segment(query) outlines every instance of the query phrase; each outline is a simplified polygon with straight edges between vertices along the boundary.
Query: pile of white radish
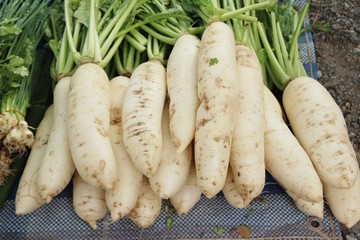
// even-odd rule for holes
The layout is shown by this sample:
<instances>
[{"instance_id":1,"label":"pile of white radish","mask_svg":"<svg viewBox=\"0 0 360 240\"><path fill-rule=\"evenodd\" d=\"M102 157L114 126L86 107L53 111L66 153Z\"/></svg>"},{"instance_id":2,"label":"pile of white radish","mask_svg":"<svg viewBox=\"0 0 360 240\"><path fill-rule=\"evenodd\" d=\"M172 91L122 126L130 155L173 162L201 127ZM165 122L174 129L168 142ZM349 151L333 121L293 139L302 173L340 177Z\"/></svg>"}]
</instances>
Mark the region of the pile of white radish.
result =
<instances>
[{"instance_id":1,"label":"pile of white radish","mask_svg":"<svg viewBox=\"0 0 360 240\"><path fill-rule=\"evenodd\" d=\"M140 228L150 227L160 214L163 199L169 199L179 215L187 215L203 195L209 199L221 192L232 207L245 208L264 191L266 169L294 201L299 209L310 216L323 217L324 197L337 219L350 228L360 219L360 172L353 148L350 142L342 113L324 87L314 80L307 78L293 79L284 90L283 99L285 111L270 90L264 87L260 63L255 54L250 48L236 44L233 31L227 24L215 21L208 25L200 39L187 33L177 39L165 66L156 60L149 60L138 65L130 77L119 76L110 80L104 70L96 64L86 63L78 67L71 77L61 79L55 87L54 106L49 108L36 133L35 141L17 191L16 200L16 214L28 214L49 202L64 189L73 178L73 204L76 214L94 229L108 211L115 222L127 216ZM291 126L283 118L285 113Z\"/></svg>"}]
</instances>

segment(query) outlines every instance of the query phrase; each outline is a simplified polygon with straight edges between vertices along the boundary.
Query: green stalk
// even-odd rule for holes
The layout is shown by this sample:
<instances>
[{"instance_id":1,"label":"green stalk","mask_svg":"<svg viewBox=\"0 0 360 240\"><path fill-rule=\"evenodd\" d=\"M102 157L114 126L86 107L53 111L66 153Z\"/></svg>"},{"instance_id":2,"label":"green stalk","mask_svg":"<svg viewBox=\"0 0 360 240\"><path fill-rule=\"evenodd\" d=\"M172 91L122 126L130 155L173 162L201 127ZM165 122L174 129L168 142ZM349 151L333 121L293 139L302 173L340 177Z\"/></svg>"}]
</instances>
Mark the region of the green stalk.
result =
<instances>
[{"instance_id":1,"label":"green stalk","mask_svg":"<svg viewBox=\"0 0 360 240\"><path fill-rule=\"evenodd\" d=\"M122 63L120 58L120 54L119 51L116 51L113 58L115 67L118 74L121 75L125 72L125 69Z\"/></svg>"},{"instance_id":2,"label":"green stalk","mask_svg":"<svg viewBox=\"0 0 360 240\"><path fill-rule=\"evenodd\" d=\"M125 35L125 37L126 41L130 43L134 48L136 48L137 51L142 52L146 50L146 47L136 39L130 35L129 34Z\"/></svg>"},{"instance_id":3,"label":"green stalk","mask_svg":"<svg viewBox=\"0 0 360 240\"><path fill-rule=\"evenodd\" d=\"M230 11L221 15L220 18L223 21L230 19L237 18L239 18L239 16L247 12L252 10L256 10L265 9L270 7L274 4L273 1L269 0L271 1L266 1L250 5L245 6L234 11ZM246 17L246 15L245 15L241 17L241 18L241 19L248 20L243 18L242 17ZM252 19L251 17L250 19Z\"/></svg>"},{"instance_id":4,"label":"green stalk","mask_svg":"<svg viewBox=\"0 0 360 240\"><path fill-rule=\"evenodd\" d=\"M284 61L282 52L280 47L278 35L276 24L276 20L275 13L273 12L270 13L271 21L272 39L273 46L276 57L281 67L281 68L285 69L285 61Z\"/></svg>"},{"instance_id":5,"label":"green stalk","mask_svg":"<svg viewBox=\"0 0 360 240\"><path fill-rule=\"evenodd\" d=\"M114 18L114 20L112 20L116 22L109 35L100 33L101 54L103 58L107 53L110 48L116 37L117 32L118 33L125 23L128 17L133 10L135 6L137 3L137 1L127 1L123 11L119 11L121 12L121 14L119 18ZM105 38L107 39L102 39Z\"/></svg>"},{"instance_id":6,"label":"green stalk","mask_svg":"<svg viewBox=\"0 0 360 240\"><path fill-rule=\"evenodd\" d=\"M278 37L280 47L282 56L283 56L285 67L285 71L288 73L290 73L289 75L295 75L291 73L294 73L294 71L293 67L291 63L291 60L289 56L288 52L286 48L285 40L283 36L281 30L279 22L278 24L277 22L276 26Z\"/></svg>"},{"instance_id":7,"label":"green stalk","mask_svg":"<svg viewBox=\"0 0 360 240\"><path fill-rule=\"evenodd\" d=\"M170 45L174 45L177 39L169 37L163 35L152 28L151 28L146 25L141 26L141 28L149 34L163 42L168 44Z\"/></svg>"},{"instance_id":8,"label":"green stalk","mask_svg":"<svg viewBox=\"0 0 360 240\"><path fill-rule=\"evenodd\" d=\"M257 24L260 36L268 57L267 68L270 78L278 89L282 91L293 78L300 76L307 76L306 72L301 62L299 57L298 40L304 19L310 3L306 3L300 14L300 18L297 18L297 14L294 15L294 26L295 32L291 35L289 40L285 39L282 32L286 29L281 29L281 24L278 19L273 19L270 24L266 22ZM268 40L264 29L264 24L269 24L265 26L271 29L273 46L271 46ZM272 19L274 17L274 12L271 12ZM275 54L273 53L278 51L282 54ZM283 66L280 62L284 62Z\"/></svg>"},{"instance_id":9,"label":"green stalk","mask_svg":"<svg viewBox=\"0 0 360 240\"><path fill-rule=\"evenodd\" d=\"M76 49L72 35L72 23L69 9L70 3L69 5L69 0L64 0L64 6L65 22L65 26L67 37L67 41L71 52L73 56L75 62L78 63L80 62L81 56L79 52Z\"/></svg>"},{"instance_id":10,"label":"green stalk","mask_svg":"<svg viewBox=\"0 0 360 240\"><path fill-rule=\"evenodd\" d=\"M128 32L130 33L130 35L134 37L141 45L146 46L147 42L147 38L142 34L138 31L136 30L132 30Z\"/></svg>"},{"instance_id":11,"label":"green stalk","mask_svg":"<svg viewBox=\"0 0 360 240\"><path fill-rule=\"evenodd\" d=\"M279 63L274 53L273 52L268 40L262 23L258 22L258 31L263 44L265 49L267 53L268 59L271 65L271 68L276 76L278 77L274 79L274 81L275 85L279 87L280 91L284 89L284 87L291 78L284 70Z\"/></svg>"},{"instance_id":12,"label":"green stalk","mask_svg":"<svg viewBox=\"0 0 360 240\"><path fill-rule=\"evenodd\" d=\"M290 51L290 56L294 56L296 50L297 52L298 50L297 46L298 38L299 38L302 26L302 22L303 23L307 12L309 7L309 2L307 2L304 6L300 13L299 19L294 33L292 38L290 42L290 48L289 53Z\"/></svg>"}]
</instances>

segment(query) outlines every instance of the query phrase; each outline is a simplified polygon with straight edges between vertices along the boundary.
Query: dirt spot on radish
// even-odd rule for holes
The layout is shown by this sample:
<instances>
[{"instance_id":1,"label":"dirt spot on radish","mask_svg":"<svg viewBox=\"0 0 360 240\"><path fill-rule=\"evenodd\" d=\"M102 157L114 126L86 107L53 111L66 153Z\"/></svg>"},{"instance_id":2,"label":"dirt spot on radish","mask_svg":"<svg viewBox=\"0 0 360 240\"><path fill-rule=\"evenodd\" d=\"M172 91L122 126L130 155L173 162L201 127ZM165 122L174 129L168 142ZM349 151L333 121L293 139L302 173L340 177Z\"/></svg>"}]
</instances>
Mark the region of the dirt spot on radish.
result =
<instances>
[{"instance_id":1,"label":"dirt spot on radish","mask_svg":"<svg viewBox=\"0 0 360 240\"><path fill-rule=\"evenodd\" d=\"M142 95L143 93L143 89L141 86L141 88L137 90L133 90L133 94L136 95Z\"/></svg>"},{"instance_id":2,"label":"dirt spot on radish","mask_svg":"<svg viewBox=\"0 0 360 240\"><path fill-rule=\"evenodd\" d=\"M230 138L227 136L216 136L218 137L214 137L214 141L218 143L221 142L225 143L224 144L224 148L228 148L228 147L230 144Z\"/></svg>"},{"instance_id":3,"label":"dirt spot on radish","mask_svg":"<svg viewBox=\"0 0 360 240\"><path fill-rule=\"evenodd\" d=\"M257 64L253 61L251 61L253 58L251 53L250 52L243 49L238 49L236 52L236 60L239 65L249 67L254 69Z\"/></svg>"},{"instance_id":4,"label":"dirt spot on radish","mask_svg":"<svg viewBox=\"0 0 360 240\"><path fill-rule=\"evenodd\" d=\"M121 123L121 116L120 109L118 108L111 108L110 111L110 117L111 115L110 124L113 125L117 125Z\"/></svg>"}]
</instances>

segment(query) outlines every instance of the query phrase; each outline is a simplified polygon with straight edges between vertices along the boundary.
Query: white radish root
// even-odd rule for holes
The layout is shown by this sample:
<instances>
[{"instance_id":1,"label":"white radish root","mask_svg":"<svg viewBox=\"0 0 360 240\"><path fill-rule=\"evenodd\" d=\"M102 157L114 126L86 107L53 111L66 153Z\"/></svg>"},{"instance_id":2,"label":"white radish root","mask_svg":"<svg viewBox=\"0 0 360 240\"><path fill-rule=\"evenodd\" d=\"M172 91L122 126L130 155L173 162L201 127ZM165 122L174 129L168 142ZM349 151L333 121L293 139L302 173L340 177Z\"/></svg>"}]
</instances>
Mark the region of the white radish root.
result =
<instances>
[{"instance_id":1,"label":"white radish root","mask_svg":"<svg viewBox=\"0 0 360 240\"><path fill-rule=\"evenodd\" d=\"M78 172L85 181L92 185L101 187L105 189L111 189L116 179L117 171L116 162L109 137L110 117L110 87L109 80L105 72L100 66L91 63L87 63L78 67L73 76L70 85L70 89L68 103L68 132L70 147L74 163Z\"/></svg>"},{"instance_id":2,"label":"white radish root","mask_svg":"<svg viewBox=\"0 0 360 240\"><path fill-rule=\"evenodd\" d=\"M200 101L200 105L197 112L196 121L195 144L195 161L198 181L198 185L207 198L211 198L221 191L225 183L229 162L232 139L234 132L237 114L237 101L238 94L237 85L236 54L234 35L230 27L224 23L220 22L213 22L207 27L202 36L199 52L198 75L198 93Z\"/></svg>"},{"instance_id":3,"label":"white radish root","mask_svg":"<svg viewBox=\"0 0 360 240\"><path fill-rule=\"evenodd\" d=\"M345 120L341 110L325 87L321 85L318 81L308 77L298 77L289 82L283 93L283 104L292 129L294 134L309 156L313 163L323 183L338 188L350 188L355 184L357 177L359 167L354 149L349 139L348 132Z\"/></svg>"},{"instance_id":4,"label":"white radish root","mask_svg":"<svg viewBox=\"0 0 360 240\"><path fill-rule=\"evenodd\" d=\"M146 176L150 177L154 175L160 163L162 144L161 121L166 93L166 75L164 66L158 60L150 60L139 65L132 74L130 84L126 92L122 111L123 133L124 142L127 150L136 168Z\"/></svg>"},{"instance_id":5,"label":"white radish root","mask_svg":"<svg viewBox=\"0 0 360 240\"><path fill-rule=\"evenodd\" d=\"M360 219L360 175L359 173L355 183L351 188L344 189L336 188L324 183L324 193L325 199L331 210L336 219L343 224L348 228L353 227Z\"/></svg>"},{"instance_id":6,"label":"white radish root","mask_svg":"<svg viewBox=\"0 0 360 240\"><path fill-rule=\"evenodd\" d=\"M320 202L323 198L323 194L322 183L309 157L305 151L287 126L282 117L282 110L277 100L270 90L264 86L265 118L265 160L266 168L269 172L284 189L290 191L298 197L310 202Z\"/></svg>"},{"instance_id":7,"label":"white radish root","mask_svg":"<svg viewBox=\"0 0 360 240\"><path fill-rule=\"evenodd\" d=\"M222 190L223 193L225 198L229 204L233 207L238 208L245 208L249 203L246 204L242 198L242 197L238 191L237 187L235 184L234 175L233 177L233 172L230 165L230 167L228 169L226 181L224 186Z\"/></svg>"},{"instance_id":8,"label":"white radish root","mask_svg":"<svg viewBox=\"0 0 360 240\"><path fill-rule=\"evenodd\" d=\"M106 205L105 198L105 190L99 187L91 185L84 181L79 174L75 171L73 182L73 206L76 214L80 218L89 224L93 229L97 229L97 221L101 219L106 215L108 210Z\"/></svg>"},{"instance_id":9,"label":"white radish root","mask_svg":"<svg viewBox=\"0 0 360 240\"><path fill-rule=\"evenodd\" d=\"M36 131L35 135L35 139L19 183L15 198L15 211L16 215L22 215L27 214L33 212L42 206L46 202L41 195L40 195L37 182L38 172L43 160L53 124L54 120L53 109L54 111L53 105L50 105L46 111L43 118L40 123Z\"/></svg>"},{"instance_id":10,"label":"white radish root","mask_svg":"<svg viewBox=\"0 0 360 240\"><path fill-rule=\"evenodd\" d=\"M195 165L194 162L192 162L187 179L185 183L181 189L173 196L170 199L170 201L179 216L183 216L188 214L189 212L200 200L202 193L200 189L197 185L197 181Z\"/></svg>"},{"instance_id":11,"label":"white radish root","mask_svg":"<svg viewBox=\"0 0 360 240\"><path fill-rule=\"evenodd\" d=\"M189 171L191 163L192 157L192 145L188 145L181 153L177 154L177 148L174 143L171 139L169 124L170 119L169 114L169 104L167 100L164 107L162 122L162 136L163 142L161 158L159 166L157 170L153 176L149 178L150 185L153 191L157 194L163 199L167 199L173 196L181 189L185 182L187 178Z\"/></svg>"},{"instance_id":12,"label":"white radish root","mask_svg":"<svg viewBox=\"0 0 360 240\"><path fill-rule=\"evenodd\" d=\"M121 117L122 108L125 92L129 84L130 79L126 77L120 76L114 78L110 81L111 91L111 112L110 119L111 123L110 127L109 136L117 163L118 170L117 173L117 178L111 190L106 190L106 203L111 215L112 221L116 221L127 215L135 206L139 194L143 176L142 173L137 170L133 164L131 159L126 150L123 141L123 133Z\"/></svg>"},{"instance_id":13,"label":"white radish root","mask_svg":"<svg viewBox=\"0 0 360 240\"><path fill-rule=\"evenodd\" d=\"M233 177L239 193L243 199L246 206L263 191L265 183L265 165L264 154L265 150L264 143L265 120L264 111L264 102L263 83L261 66L255 53L247 47L240 45L236 45L236 56L238 75L239 97L237 113L238 114L235 131L231 148L230 164L233 171Z\"/></svg>"},{"instance_id":14,"label":"white radish root","mask_svg":"<svg viewBox=\"0 0 360 240\"><path fill-rule=\"evenodd\" d=\"M75 166L71 155L67 130L68 98L70 82L72 81L70 77L63 77L56 85L54 91L54 121L48 142L43 160L39 169L38 177L37 181L39 192L42 197L48 203L66 187L71 180L75 170Z\"/></svg>"},{"instance_id":15,"label":"white radish root","mask_svg":"<svg viewBox=\"0 0 360 240\"><path fill-rule=\"evenodd\" d=\"M156 194L152 190L150 186L149 180L144 176L138 200L135 207L131 211L128 216L129 219L136 224L139 228L146 228L152 225L160 214L161 209L162 199Z\"/></svg>"},{"instance_id":16,"label":"white radish root","mask_svg":"<svg viewBox=\"0 0 360 240\"><path fill-rule=\"evenodd\" d=\"M286 191L286 192L293 200L297 208L304 213L310 216L313 216L323 219L324 211L324 200L322 199L318 202L311 202L300 198L296 195L293 193L289 191Z\"/></svg>"},{"instance_id":17,"label":"white radish root","mask_svg":"<svg viewBox=\"0 0 360 240\"><path fill-rule=\"evenodd\" d=\"M199 105L199 101L197 93L197 74L198 52L200 41L195 35L185 34L178 38L170 53L167 63L167 86L168 96L170 100L169 110L170 114L170 132L173 140L178 149L177 154L182 153L188 145L192 142L195 133L196 113Z\"/></svg>"}]
</instances>

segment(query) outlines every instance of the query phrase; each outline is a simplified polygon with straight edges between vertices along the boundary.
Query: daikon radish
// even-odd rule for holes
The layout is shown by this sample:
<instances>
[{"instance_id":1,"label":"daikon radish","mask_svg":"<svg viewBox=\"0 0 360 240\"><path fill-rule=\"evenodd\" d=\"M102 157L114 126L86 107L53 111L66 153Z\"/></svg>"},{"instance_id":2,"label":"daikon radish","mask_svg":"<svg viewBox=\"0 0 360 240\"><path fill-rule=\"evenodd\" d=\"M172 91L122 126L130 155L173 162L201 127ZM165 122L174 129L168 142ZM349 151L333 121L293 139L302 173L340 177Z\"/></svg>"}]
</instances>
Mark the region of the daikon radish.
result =
<instances>
[{"instance_id":1,"label":"daikon radish","mask_svg":"<svg viewBox=\"0 0 360 240\"><path fill-rule=\"evenodd\" d=\"M176 153L178 148L176 146L171 140L170 130L169 125L170 120L169 113L169 104L167 100L165 103L162 119L162 137L163 141L161 158L159 167L153 176L149 178L150 185L153 191L157 194L163 199L167 199L173 196L181 189L185 182L187 178L189 171L191 163L192 157L192 144L188 145L182 152L178 154Z\"/></svg>"},{"instance_id":2,"label":"daikon radish","mask_svg":"<svg viewBox=\"0 0 360 240\"><path fill-rule=\"evenodd\" d=\"M271 21L259 22L257 24L259 34L267 54L267 63L269 74L275 85L279 90L283 91L282 98L282 102L293 133L311 160L323 184L331 185L336 188L351 188L355 183L357 178L359 166L356 157L354 149L349 139L348 132L345 120L341 110L325 87L313 78L307 76L307 73L299 57L298 39L310 4L307 2L300 11L296 22L289 22L294 25L294 31L291 37L284 37L286 31L274 11L269 14ZM270 41L267 40L266 31L270 31L272 36L278 36Z\"/></svg>"},{"instance_id":3,"label":"daikon radish","mask_svg":"<svg viewBox=\"0 0 360 240\"><path fill-rule=\"evenodd\" d=\"M117 169L116 162L109 137L110 115L110 87L109 80L104 70L96 64L91 63L87 63L78 67L73 76L70 85L70 89L68 103L68 134L71 152L77 171L84 180L90 184L107 189L111 189L116 179L117 173Z\"/></svg>"},{"instance_id":4,"label":"daikon radish","mask_svg":"<svg viewBox=\"0 0 360 240\"><path fill-rule=\"evenodd\" d=\"M183 216L189 213L189 212L200 200L202 193L200 189L197 185L197 181L195 165L193 161L192 163L189 172L188 176L185 183L181 189L174 196L170 197L170 201L175 209L177 213L179 216Z\"/></svg>"},{"instance_id":5,"label":"daikon radish","mask_svg":"<svg viewBox=\"0 0 360 240\"><path fill-rule=\"evenodd\" d=\"M235 183L233 172L230 165L230 167L228 169L226 181L224 186L222 190L223 193L225 198L230 205L236 208L244 208L250 203L245 203L240 194Z\"/></svg>"},{"instance_id":6,"label":"daikon radish","mask_svg":"<svg viewBox=\"0 0 360 240\"><path fill-rule=\"evenodd\" d=\"M266 168L270 173L279 183L282 187L296 195L297 197L310 202L320 202L323 197L323 193L322 184L318 175L311 161L305 151L291 132L289 128L283 120L282 115L282 110L277 100L270 90L264 86L265 118L265 160Z\"/></svg>"},{"instance_id":7,"label":"daikon radish","mask_svg":"<svg viewBox=\"0 0 360 240\"><path fill-rule=\"evenodd\" d=\"M166 93L166 75L164 66L158 60L150 60L139 65L132 74L130 84L126 92L124 101L122 114L123 130L123 137L126 148L136 168L146 176L150 177L154 175L160 163L162 144L161 121Z\"/></svg>"},{"instance_id":8,"label":"daikon radish","mask_svg":"<svg viewBox=\"0 0 360 240\"><path fill-rule=\"evenodd\" d=\"M15 211L16 215L21 215L30 213L36 210L43 205L45 201L39 192L37 181L38 173L44 157L54 120L54 116L53 112L54 108L51 104L46 111L43 118L40 123L36 131L34 143L31 150L28 158L17 189L15 199Z\"/></svg>"},{"instance_id":9,"label":"daikon radish","mask_svg":"<svg viewBox=\"0 0 360 240\"><path fill-rule=\"evenodd\" d=\"M355 184L358 174L359 167L354 149L349 139L348 132L345 120L341 110L325 87L321 85L318 81L308 77L299 77L289 82L283 93L283 104L292 129L295 135L311 159L323 183L338 188L350 188Z\"/></svg>"},{"instance_id":10,"label":"daikon radish","mask_svg":"<svg viewBox=\"0 0 360 240\"><path fill-rule=\"evenodd\" d=\"M105 198L105 190L99 187L91 185L84 181L79 174L75 171L73 182L73 205L76 215L88 223L93 229L97 229L97 221L103 218L106 214L108 210L106 205Z\"/></svg>"},{"instance_id":11,"label":"daikon radish","mask_svg":"<svg viewBox=\"0 0 360 240\"><path fill-rule=\"evenodd\" d=\"M117 178L111 190L106 190L106 203L111 215L112 221L116 221L122 218L130 212L135 206L139 194L143 176L142 173L137 170L133 164L131 159L126 150L123 141L123 134L121 116L123 102L126 90L129 84L130 79L126 77L121 76L113 78L110 82L111 90L111 108L109 137L110 139L117 163Z\"/></svg>"},{"instance_id":12,"label":"daikon radish","mask_svg":"<svg viewBox=\"0 0 360 240\"><path fill-rule=\"evenodd\" d=\"M37 182L40 195L44 198L47 203L51 201L53 197L59 194L67 186L71 179L75 170L75 166L72 159L68 138L67 125L68 103L69 87L72 80L70 77L66 77L58 81L54 90L54 121L43 160L39 169Z\"/></svg>"},{"instance_id":13,"label":"daikon radish","mask_svg":"<svg viewBox=\"0 0 360 240\"><path fill-rule=\"evenodd\" d=\"M251 49L242 45L236 45L236 55L238 76L239 98L237 113L238 114L235 131L231 148L230 163L233 172L234 182L237 187L239 193L244 201L245 205L247 205L262 192L265 184L264 135L265 128L264 105L263 83L261 66L257 57Z\"/></svg>"},{"instance_id":14,"label":"daikon radish","mask_svg":"<svg viewBox=\"0 0 360 240\"><path fill-rule=\"evenodd\" d=\"M344 189L336 188L332 186L324 183L324 193L325 199L331 210L336 219L347 227L349 228L353 227L356 223L360 221L360 175L359 173L355 183L351 188Z\"/></svg>"},{"instance_id":15,"label":"daikon radish","mask_svg":"<svg viewBox=\"0 0 360 240\"><path fill-rule=\"evenodd\" d=\"M237 114L238 96L237 84L236 53L234 35L231 28L223 22L214 22L207 26L202 36L199 51L198 74L198 93L200 101L200 105L197 112L196 121L195 144L195 161L197 174L198 184L203 193L207 198L211 198L221 191L225 183L229 162L232 139L234 132Z\"/></svg>"},{"instance_id":16,"label":"daikon radish","mask_svg":"<svg viewBox=\"0 0 360 240\"><path fill-rule=\"evenodd\" d=\"M178 38L170 53L167 63L167 86L168 96L170 100L169 110L170 114L170 132L173 140L178 149L177 153L183 152L188 145L192 142L195 134L196 113L199 105L199 101L197 93L197 74L198 52L200 41L195 35L185 34Z\"/></svg>"},{"instance_id":17,"label":"daikon radish","mask_svg":"<svg viewBox=\"0 0 360 240\"><path fill-rule=\"evenodd\" d=\"M324 200L322 199L318 202L311 202L300 198L296 195L290 191L286 191L287 194L291 197L295 204L298 209L304 213L310 216L313 216L323 219L324 211Z\"/></svg>"},{"instance_id":18,"label":"daikon radish","mask_svg":"<svg viewBox=\"0 0 360 240\"><path fill-rule=\"evenodd\" d=\"M153 192L150 186L149 180L144 176L139 196L135 208L132 209L128 216L129 219L136 224L139 228L146 228L152 225L160 214L161 209L162 199L157 195Z\"/></svg>"}]
</instances>

